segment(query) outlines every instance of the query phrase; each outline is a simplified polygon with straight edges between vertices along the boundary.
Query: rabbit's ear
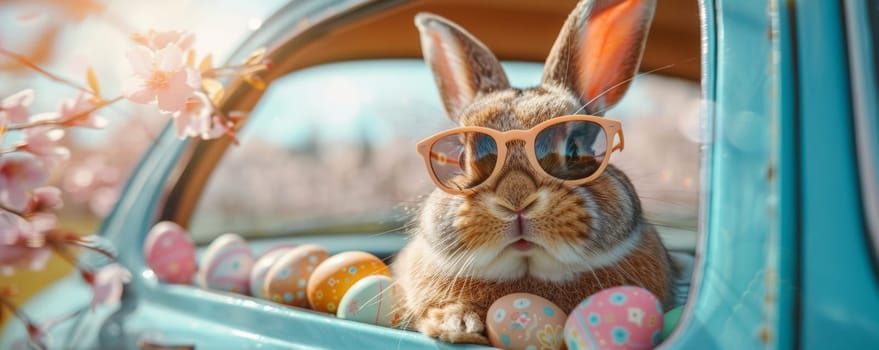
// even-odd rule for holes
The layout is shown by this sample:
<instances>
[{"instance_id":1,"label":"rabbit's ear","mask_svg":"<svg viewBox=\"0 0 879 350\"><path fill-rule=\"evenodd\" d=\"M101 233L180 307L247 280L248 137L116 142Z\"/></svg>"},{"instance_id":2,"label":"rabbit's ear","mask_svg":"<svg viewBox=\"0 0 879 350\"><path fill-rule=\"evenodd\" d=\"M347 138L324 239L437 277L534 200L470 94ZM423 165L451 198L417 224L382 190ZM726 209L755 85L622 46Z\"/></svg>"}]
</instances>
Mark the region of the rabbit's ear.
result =
<instances>
[{"instance_id":1,"label":"rabbit's ear","mask_svg":"<svg viewBox=\"0 0 879 350\"><path fill-rule=\"evenodd\" d=\"M568 17L547 59L542 83L563 86L579 96L582 103L586 104L586 112L591 114L608 109L621 99L638 69L643 52L649 27L653 17L655 0L582 0Z\"/></svg>"},{"instance_id":2,"label":"rabbit's ear","mask_svg":"<svg viewBox=\"0 0 879 350\"><path fill-rule=\"evenodd\" d=\"M415 18L415 23L419 31L424 59L431 68L446 110L453 121L457 121L463 108L469 104L478 94L511 88L508 79L499 62L489 49L470 34L455 24L441 17L426 13L419 13Z\"/></svg>"}]
</instances>

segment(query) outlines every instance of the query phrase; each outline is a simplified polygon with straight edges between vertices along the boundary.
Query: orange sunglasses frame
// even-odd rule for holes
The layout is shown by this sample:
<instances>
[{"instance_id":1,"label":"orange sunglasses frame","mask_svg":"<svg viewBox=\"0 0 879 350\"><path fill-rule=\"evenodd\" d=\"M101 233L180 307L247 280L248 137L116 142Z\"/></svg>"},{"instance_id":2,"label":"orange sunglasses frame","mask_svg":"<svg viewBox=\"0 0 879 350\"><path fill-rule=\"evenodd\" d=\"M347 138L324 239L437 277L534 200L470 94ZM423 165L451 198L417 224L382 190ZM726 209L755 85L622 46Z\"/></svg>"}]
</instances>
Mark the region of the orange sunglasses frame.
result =
<instances>
[{"instance_id":1,"label":"orange sunglasses frame","mask_svg":"<svg viewBox=\"0 0 879 350\"><path fill-rule=\"evenodd\" d=\"M624 137L621 122L616 120L590 115L569 115L553 118L526 130L518 130L500 131L490 128L473 126L453 128L436 134L423 140L417 144L417 150L423 157L430 176L439 189L453 195L472 194L479 188L488 183L496 176L506 161L507 151L507 143L514 140L520 140L525 142L525 149L527 157L532 167L549 178L560 180L566 185L577 186L590 182L602 174L609 162L611 154L618 149L622 151L624 147ZM534 141L539 133L550 126L571 121L583 121L592 122L601 126L607 138L606 144L611 145L615 136L619 134L619 143L615 145L605 152L605 156L599 168L591 175L583 179L569 180L560 179L546 172L540 165L536 157ZM497 162L489 176L479 184L471 188L464 189L447 187L437 178L431 163L431 157L436 155L430 151L436 142L447 136L465 132L477 132L485 134L493 138L498 148Z\"/></svg>"}]
</instances>

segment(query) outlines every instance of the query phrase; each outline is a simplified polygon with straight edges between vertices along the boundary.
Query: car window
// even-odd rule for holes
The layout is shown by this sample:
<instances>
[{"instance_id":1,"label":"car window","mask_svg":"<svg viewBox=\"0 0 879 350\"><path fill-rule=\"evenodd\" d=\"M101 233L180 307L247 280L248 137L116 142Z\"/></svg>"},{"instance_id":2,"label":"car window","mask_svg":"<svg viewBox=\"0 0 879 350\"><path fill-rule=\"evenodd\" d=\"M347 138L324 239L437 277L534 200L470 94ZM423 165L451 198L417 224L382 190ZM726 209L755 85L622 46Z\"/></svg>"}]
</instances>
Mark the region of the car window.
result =
<instances>
[{"instance_id":1,"label":"car window","mask_svg":"<svg viewBox=\"0 0 879 350\"><path fill-rule=\"evenodd\" d=\"M352 232L381 232L398 228L407 222L422 197L435 188L414 145L420 140L454 125L445 115L430 71L421 60L371 60L328 64L297 71L274 81L260 101L240 134L241 144L228 149L208 181L191 219L189 230L195 240L204 243L225 232L235 232L251 238L272 237L340 229ZM699 106L699 87L697 83L652 75L637 78L625 99L606 116L623 121L627 148L610 161L629 175L640 193L650 220L657 224L670 243L670 248L681 247L692 249L695 239L698 198ZM526 87L538 84L543 68L541 63L512 62L504 64L513 86Z\"/></svg>"}]
</instances>

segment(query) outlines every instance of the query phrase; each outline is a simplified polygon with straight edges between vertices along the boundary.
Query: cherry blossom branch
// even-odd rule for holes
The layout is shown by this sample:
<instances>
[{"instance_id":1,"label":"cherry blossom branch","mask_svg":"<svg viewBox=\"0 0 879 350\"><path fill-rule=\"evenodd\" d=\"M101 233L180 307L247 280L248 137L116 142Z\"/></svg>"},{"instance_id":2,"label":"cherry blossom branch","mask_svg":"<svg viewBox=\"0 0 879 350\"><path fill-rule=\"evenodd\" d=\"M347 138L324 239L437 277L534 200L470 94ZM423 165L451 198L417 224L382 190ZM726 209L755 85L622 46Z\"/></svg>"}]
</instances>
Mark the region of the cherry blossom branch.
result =
<instances>
[{"instance_id":1,"label":"cherry blossom branch","mask_svg":"<svg viewBox=\"0 0 879 350\"><path fill-rule=\"evenodd\" d=\"M35 327L34 324L28 316L24 313L14 304L4 296L0 296L0 306L4 307L12 312L14 316L24 323L25 323L28 329Z\"/></svg>"},{"instance_id":2,"label":"cherry blossom branch","mask_svg":"<svg viewBox=\"0 0 879 350\"><path fill-rule=\"evenodd\" d=\"M11 58L21 64L43 75L52 80L63 84L93 96L98 96L94 91L75 82L52 73L29 60L27 57L7 50L0 47L0 54L4 55Z\"/></svg>"},{"instance_id":3,"label":"cherry blossom branch","mask_svg":"<svg viewBox=\"0 0 879 350\"><path fill-rule=\"evenodd\" d=\"M83 267L72 253L68 249L66 244L68 244L87 249L91 251L99 254L111 260L115 261L116 257L114 253L96 246L88 244L87 242L73 233L68 231L52 230L47 235L47 242L56 253L73 266L83 272L87 272L91 273L90 269Z\"/></svg>"},{"instance_id":4,"label":"cherry blossom branch","mask_svg":"<svg viewBox=\"0 0 879 350\"><path fill-rule=\"evenodd\" d=\"M233 120L230 116L226 115L213 100L212 98L207 98L208 103L209 103L212 110L219 116L221 121L225 123L229 122L233 124L230 126L227 124L223 125L224 129L226 130L225 134L230 137L233 144L237 146L241 143L233 131L238 122L237 120ZM202 87L201 92L207 94L207 92Z\"/></svg>"},{"instance_id":5,"label":"cherry blossom branch","mask_svg":"<svg viewBox=\"0 0 879 350\"><path fill-rule=\"evenodd\" d=\"M21 217L24 217L24 214L18 211L11 209L0 203L0 210L6 211L13 214L17 215Z\"/></svg>"},{"instance_id":6,"label":"cherry blossom branch","mask_svg":"<svg viewBox=\"0 0 879 350\"><path fill-rule=\"evenodd\" d=\"M8 148L0 150L0 155L6 154L10 153L23 151L24 147L24 145L23 144L19 144ZM5 209L1 207L0 207L0 209Z\"/></svg>"},{"instance_id":7,"label":"cherry blossom branch","mask_svg":"<svg viewBox=\"0 0 879 350\"><path fill-rule=\"evenodd\" d=\"M89 115L98 110L124 99L124 96L118 96L108 100L103 100L93 107L82 112L74 114L67 118L61 119L50 119L11 125L8 126L7 130L21 130L41 126L60 125L64 125L71 122Z\"/></svg>"}]
</instances>

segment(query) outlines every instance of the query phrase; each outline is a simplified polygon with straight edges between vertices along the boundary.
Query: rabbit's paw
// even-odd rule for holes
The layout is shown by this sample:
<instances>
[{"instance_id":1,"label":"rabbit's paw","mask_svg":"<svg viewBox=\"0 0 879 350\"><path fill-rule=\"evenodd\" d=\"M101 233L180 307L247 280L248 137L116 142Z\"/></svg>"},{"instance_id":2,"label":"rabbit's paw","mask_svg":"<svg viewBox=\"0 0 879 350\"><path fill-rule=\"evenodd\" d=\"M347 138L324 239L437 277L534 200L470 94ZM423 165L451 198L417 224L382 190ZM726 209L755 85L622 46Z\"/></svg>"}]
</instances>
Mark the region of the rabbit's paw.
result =
<instances>
[{"instance_id":1,"label":"rabbit's paw","mask_svg":"<svg viewBox=\"0 0 879 350\"><path fill-rule=\"evenodd\" d=\"M488 344L487 338L482 334L485 328L481 318L477 313L467 308L460 304L450 304L440 308L433 308L428 311L426 315L419 323L418 330L424 334L447 342L458 343Z\"/></svg>"}]
</instances>

